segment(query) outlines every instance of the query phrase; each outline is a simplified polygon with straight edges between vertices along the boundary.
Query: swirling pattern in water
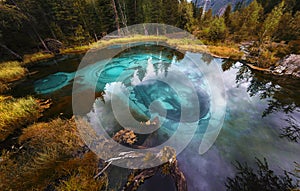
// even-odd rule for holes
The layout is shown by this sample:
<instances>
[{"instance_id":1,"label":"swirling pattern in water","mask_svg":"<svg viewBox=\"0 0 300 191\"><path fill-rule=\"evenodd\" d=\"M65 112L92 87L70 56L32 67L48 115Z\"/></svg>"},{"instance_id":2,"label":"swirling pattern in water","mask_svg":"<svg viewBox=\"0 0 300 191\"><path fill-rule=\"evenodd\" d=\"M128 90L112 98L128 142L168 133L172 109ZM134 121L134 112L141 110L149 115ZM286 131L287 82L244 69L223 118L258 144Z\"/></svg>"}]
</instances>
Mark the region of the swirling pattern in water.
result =
<instances>
[{"instance_id":1,"label":"swirling pattern in water","mask_svg":"<svg viewBox=\"0 0 300 191\"><path fill-rule=\"evenodd\" d=\"M39 94L45 94L53 92L67 85L72 78L73 80L73 75L68 73L59 72L48 76L45 78L38 80L34 83L35 88L35 92L36 92Z\"/></svg>"}]
</instances>

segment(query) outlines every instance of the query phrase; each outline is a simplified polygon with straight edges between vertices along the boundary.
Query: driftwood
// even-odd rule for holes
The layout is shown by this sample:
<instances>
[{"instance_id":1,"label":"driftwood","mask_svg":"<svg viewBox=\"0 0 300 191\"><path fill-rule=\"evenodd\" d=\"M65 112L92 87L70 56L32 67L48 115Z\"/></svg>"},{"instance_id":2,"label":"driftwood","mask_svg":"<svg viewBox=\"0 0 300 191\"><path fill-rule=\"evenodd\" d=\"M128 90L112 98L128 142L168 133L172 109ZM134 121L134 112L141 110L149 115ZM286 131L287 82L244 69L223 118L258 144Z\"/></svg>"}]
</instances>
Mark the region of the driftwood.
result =
<instances>
[{"instance_id":1,"label":"driftwood","mask_svg":"<svg viewBox=\"0 0 300 191\"><path fill-rule=\"evenodd\" d=\"M176 154L174 150L170 148L165 148L155 158L159 158L163 161L161 158L165 157L170 158L168 161L161 165L151 168L139 170L135 170L128 178L127 184L123 187L123 191L133 191L137 190L140 185L144 182L144 180L148 179L152 177L156 174L161 173L167 174L171 176L175 183L178 191L187 191L187 187L186 180L183 173L182 173L178 167L177 161L176 158ZM120 130L113 138L114 140L118 142L129 143L131 146L136 140L136 136L135 136L133 131L127 130ZM126 155L131 155L128 157L134 156L133 153L129 152L122 157L126 157ZM108 169L106 168L112 163L111 159L104 169ZM154 126L155 124L160 122L156 118L153 123L155 123ZM150 123L146 125L152 125ZM171 153L173 155L168 155ZM104 171L103 169L100 173ZM134 141L131 140L134 139Z\"/></svg>"},{"instance_id":2,"label":"driftwood","mask_svg":"<svg viewBox=\"0 0 300 191\"><path fill-rule=\"evenodd\" d=\"M144 180L148 179L159 173L170 175L174 181L178 191L187 191L187 184L184 175L180 170L177 163L176 157L176 153L174 149L170 147L165 147L160 150L155 149L150 153L146 153L134 151L121 152L118 155L112 156L107 160L105 161L106 165L93 177L96 179L102 175L109 167L111 164L121 162L126 162L134 164L141 164L139 166L143 166L142 164L149 164L149 167L155 164L162 164L156 167L141 169L137 170L133 170L129 176L127 182L123 187L122 191L133 191L137 190L140 185L144 182ZM133 131L125 129L115 134L113 138L116 142L129 146L136 149L144 149L147 147L143 146L134 145L136 140L136 136ZM110 147L109 150L113 149L111 150L115 149ZM109 146L109 144L105 147Z\"/></svg>"},{"instance_id":3,"label":"driftwood","mask_svg":"<svg viewBox=\"0 0 300 191\"><path fill-rule=\"evenodd\" d=\"M132 173L128 178L127 184L123 187L122 191L136 191L138 188L145 180L150 178L159 173L165 173L170 174L176 185L177 191L187 191L187 185L185 177L178 167L176 158L174 156L174 159L162 165L148 169L138 170Z\"/></svg>"}]
</instances>

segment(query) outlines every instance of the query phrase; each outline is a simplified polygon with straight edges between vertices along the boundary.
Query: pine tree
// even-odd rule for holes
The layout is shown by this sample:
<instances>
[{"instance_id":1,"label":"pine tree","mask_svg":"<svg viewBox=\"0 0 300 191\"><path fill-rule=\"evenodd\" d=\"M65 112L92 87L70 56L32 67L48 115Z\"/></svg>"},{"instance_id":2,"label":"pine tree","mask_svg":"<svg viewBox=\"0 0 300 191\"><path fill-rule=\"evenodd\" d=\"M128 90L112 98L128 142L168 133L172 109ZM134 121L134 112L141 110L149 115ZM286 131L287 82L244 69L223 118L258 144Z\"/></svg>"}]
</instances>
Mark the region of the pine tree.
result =
<instances>
[{"instance_id":1,"label":"pine tree","mask_svg":"<svg viewBox=\"0 0 300 191\"><path fill-rule=\"evenodd\" d=\"M230 26L230 14L232 10L232 7L230 3L226 8L226 9L223 16L225 21L226 26Z\"/></svg>"},{"instance_id":2,"label":"pine tree","mask_svg":"<svg viewBox=\"0 0 300 191\"><path fill-rule=\"evenodd\" d=\"M181 0L180 4L179 5L179 27L188 31L191 32L193 24L194 24L194 20L193 15L194 15L193 11L193 7L192 3L189 3L185 0Z\"/></svg>"},{"instance_id":3,"label":"pine tree","mask_svg":"<svg viewBox=\"0 0 300 191\"><path fill-rule=\"evenodd\" d=\"M261 5L255 0L249 5L249 6L238 11L233 13L230 17L229 20L226 24L230 29L231 33L234 33L234 39L237 41L245 40L257 35L259 31L260 23L260 21L263 15L263 9Z\"/></svg>"},{"instance_id":4,"label":"pine tree","mask_svg":"<svg viewBox=\"0 0 300 191\"><path fill-rule=\"evenodd\" d=\"M222 17L215 17L212 22L208 32L209 38L210 40L215 42L218 41L224 41L226 38L228 32L226 27L224 18Z\"/></svg>"},{"instance_id":5,"label":"pine tree","mask_svg":"<svg viewBox=\"0 0 300 191\"><path fill-rule=\"evenodd\" d=\"M261 43L266 40L271 40L274 36L275 33L278 28L280 21L281 18L283 14L284 1L282 1L279 5L274 8L271 13L269 13L263 24L261 31L259 35L259 36Z\"/></svg>"},{"instance_id":6,"label":"pine tree","mask_svg":"<svg viewBox=\"0 0 300 191\"><path fill-rule=\"evenodd\" d=\"M178 12L178 8L179 2L176 0L163 0L162 21L166 24L170 25L177 26L179 17Z\"/></svg>"}]
</instances>

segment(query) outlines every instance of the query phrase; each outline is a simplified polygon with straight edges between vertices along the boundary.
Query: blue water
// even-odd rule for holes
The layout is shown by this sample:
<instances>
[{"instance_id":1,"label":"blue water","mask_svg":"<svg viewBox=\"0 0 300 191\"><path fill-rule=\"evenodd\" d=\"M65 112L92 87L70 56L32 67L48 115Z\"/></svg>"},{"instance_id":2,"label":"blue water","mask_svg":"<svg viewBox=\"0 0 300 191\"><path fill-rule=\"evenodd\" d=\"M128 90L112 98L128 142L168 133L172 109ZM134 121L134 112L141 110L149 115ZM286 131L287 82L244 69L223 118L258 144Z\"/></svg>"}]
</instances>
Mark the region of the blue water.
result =
<instances>
[{"instance_id":1,"label":"blue water","mask_svg":"<svg viewBox=\"0 0 300 191\"><path fill-rule=\"evenodd\" d=\"M118 100L118 107L121 113L125 111L123 108L129 107L136 121L158 117L162 126L157 130L151 140L147 142L147 146L156 146L163 143L176 132L180 121L197 124L194 135L191 141L178 156L179 166L186 176L189 190L225 190L226 177L233 177L235 170L231 163L237 160L248 163L253 166L256 156L260 159L266 158L273 170L277 173L282 173L282 169L292 171L294 167L293 162L300 162L300 145L285 138L279 138L283 128L290 125L289 119L293 119L297 126L300 120L299 101L299 81L291 87L288 83L266 76L251 71L240 63L231 63L227 68L227 61L210 57L199 53L187 53L183 55L175 51L155 45L141 45L122 53L111 59L101 60L83 67L79 71L69 73L59 72L35 81L35 91L39 94L50 94L63 89L74 82L75 76L81 88L74 90L79 93L92 88L97 92L105 91L104 102L99 99L95 100L93 108L87 115L92 121L101 117L107 132L112 134L123 126L134 126L138 124L131 121L127 115L116 117L111 105L111 95L115 95ZM220 88L220 82L225 90L224 97L226 101L226 107L222 104L215 108L225 109L225 120L217 140L207 152L201 155L199 153L199 146L207 129L212 133L218 130L208 128L212 116L221 119L221 114L214 110L214 104L218 105L220 98L216 97L215 87ZM207 70L201 70L214 63L218 70L213 71ZM152 187L145 185L140 190L148 190ZM182 140L178 139L179 143L184 142L184 135ZM221 83L218 77L222 79Z\"/></svg>"}]
</instances>

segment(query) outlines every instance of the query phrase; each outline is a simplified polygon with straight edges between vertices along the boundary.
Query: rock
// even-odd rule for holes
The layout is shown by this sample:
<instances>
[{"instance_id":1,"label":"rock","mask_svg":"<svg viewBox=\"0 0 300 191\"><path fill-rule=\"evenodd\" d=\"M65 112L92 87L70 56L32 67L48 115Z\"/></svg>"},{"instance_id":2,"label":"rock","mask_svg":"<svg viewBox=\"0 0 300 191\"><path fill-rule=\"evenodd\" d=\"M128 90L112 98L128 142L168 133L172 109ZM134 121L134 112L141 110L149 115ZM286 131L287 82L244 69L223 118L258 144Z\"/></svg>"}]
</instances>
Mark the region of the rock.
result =
<instances>
[{"instance_id":1,"label":"rock","mask_svg":"<svg viewBox=\"0 0 300 191\"><path fill-rule=\"evenodd\" d=\"M283 60L279 61L279 62L276 67L272 70L272 73L278 75L290 75L294 77L300 78L300 55L292 54L290 55L285 57Z\"/></svg>"},{"instance_id":2,"label":"rock","mask_svg":"<svg viewBox=\"0 0 300 191\"><path fill-rule=\"evenodd\" d=\"M48 38L44 40L45 43L50 52L57 54L59 53L61 48L63 47L63 43L55 39Z\"/></svg>"}]
</instances>

